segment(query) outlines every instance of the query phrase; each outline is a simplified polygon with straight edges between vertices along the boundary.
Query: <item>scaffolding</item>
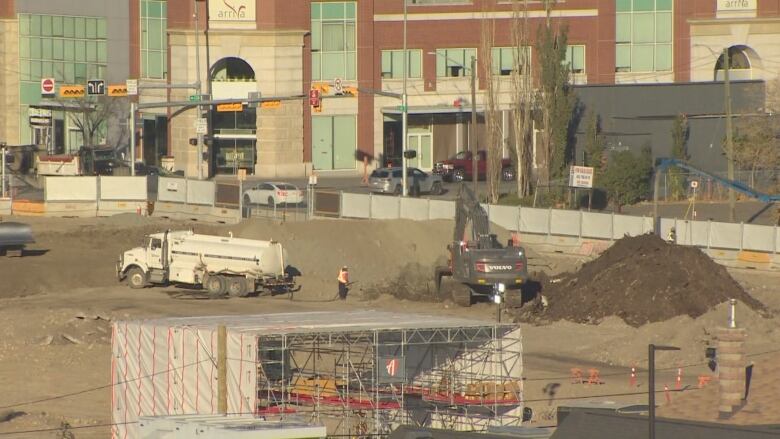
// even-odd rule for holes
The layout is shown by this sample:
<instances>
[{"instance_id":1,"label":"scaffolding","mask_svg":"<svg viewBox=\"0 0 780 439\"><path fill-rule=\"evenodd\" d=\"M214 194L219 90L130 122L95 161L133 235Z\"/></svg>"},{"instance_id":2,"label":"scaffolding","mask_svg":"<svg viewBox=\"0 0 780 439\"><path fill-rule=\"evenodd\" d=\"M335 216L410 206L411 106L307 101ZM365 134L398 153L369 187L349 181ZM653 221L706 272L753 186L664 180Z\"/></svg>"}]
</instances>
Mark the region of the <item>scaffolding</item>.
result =
<instances>
[{"instance_id":1,"label":"scaffolding","mask_svg":"<svg viewBox=\"0 0 780 439\"><path fill-rule=\"evenodd\" d=\"M519 425L523 422L522 343L519 325L469 320L443 316L430 316L370 311L271 314L252 316L201 317L189 319L169 319L152 323L168 329L174 349L159 346L156 352L173 352L174 360L157 359L161 363L186 365L185 346L195 343L203 353L186 353L187 359L212 358L215 351L214 336L217 326L225 325L228 336L228 404L230 412L269 416L290 415L326 425L329 434L356 437L388 434L400 425L415 425L467 431L482 431L493 425ZM207 380L193 385L182 379L182 388L171 392L175 398L181 392L181 402L167 405L181 408L181 412L208 412L214 408L204 403L214 397L214 382ZM215 373L212 361L199 368L195 376L210 377ZM135 335L134 330L125 328L127 340L143 340L151 337ZM190 396L193 386L198 388L195 398ZM123 407L128 403L119 400L116 406ZM125 352L133 349L119 344ZM177 358L177 348L183 352Z\"/></svg>"}]
</instances>

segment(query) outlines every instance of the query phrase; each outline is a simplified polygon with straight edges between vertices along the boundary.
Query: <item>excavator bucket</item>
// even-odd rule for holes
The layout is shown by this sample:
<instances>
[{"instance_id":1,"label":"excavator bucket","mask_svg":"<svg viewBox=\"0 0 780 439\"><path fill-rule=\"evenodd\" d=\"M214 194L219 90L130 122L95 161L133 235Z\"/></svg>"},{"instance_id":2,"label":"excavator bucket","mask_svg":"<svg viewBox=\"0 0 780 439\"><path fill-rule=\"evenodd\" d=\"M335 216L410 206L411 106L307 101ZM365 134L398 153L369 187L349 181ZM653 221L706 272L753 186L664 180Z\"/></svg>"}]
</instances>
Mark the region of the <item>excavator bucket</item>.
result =
<instances>
[{"instance_id":1,"label":"excavator bucket","mask_svg":"<svg viewBox=\"0 0 780 439\"><path fill-rule=\"evenodd\" d=\"M14 222L0 222L0 249L11 248L20 248L27 244L35 242L32 235L32 230L30 226L26 224Z\"/></svg>"}]
</instances>

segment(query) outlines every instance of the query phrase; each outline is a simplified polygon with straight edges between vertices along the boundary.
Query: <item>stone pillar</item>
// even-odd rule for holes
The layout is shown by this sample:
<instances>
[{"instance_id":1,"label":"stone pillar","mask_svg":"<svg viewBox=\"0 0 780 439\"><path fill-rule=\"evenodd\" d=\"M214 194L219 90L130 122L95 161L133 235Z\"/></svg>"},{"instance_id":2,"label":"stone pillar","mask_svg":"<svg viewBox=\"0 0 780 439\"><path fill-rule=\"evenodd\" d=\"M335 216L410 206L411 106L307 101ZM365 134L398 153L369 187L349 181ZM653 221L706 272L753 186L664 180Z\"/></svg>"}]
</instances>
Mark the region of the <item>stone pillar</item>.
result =
<instances>
[{"instance_id":1,"label":"stone pillar","mask_svg":"<svg viewBox=\"0 0 780 439\"><path fill-rule=\"evenodd\" d=\"M717 353L719 388L719 418L724 419L729 417L742 407L745 390L746 376L745 378L746 362L744 344L748 334L744 328L719 328L717 332Z\"/></svg>"}]
</instances>

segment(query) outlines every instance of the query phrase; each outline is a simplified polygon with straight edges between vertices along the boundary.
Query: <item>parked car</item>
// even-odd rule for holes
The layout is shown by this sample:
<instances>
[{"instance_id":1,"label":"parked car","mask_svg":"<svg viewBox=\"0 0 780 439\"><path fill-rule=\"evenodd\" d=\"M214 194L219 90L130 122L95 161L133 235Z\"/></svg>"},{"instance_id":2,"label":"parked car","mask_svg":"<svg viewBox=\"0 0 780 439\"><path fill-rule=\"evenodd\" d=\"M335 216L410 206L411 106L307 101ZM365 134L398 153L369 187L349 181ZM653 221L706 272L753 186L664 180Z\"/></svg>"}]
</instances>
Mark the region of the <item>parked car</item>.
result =
<instances>
[{"instance_id":1,"label":"parked car","mask_svg":"<svg viewBox=\"0 0 780 439\"><path fill-rule=\"evenodd\" d=\"M369 179L369 186L371 191L377 193L391 193L399 196L402 192L402 167L393 167L391 168L379 168L373 171ZM439 195L443 193L443 184L441 176L427 173L417 168L407 168L407 182L408 190L411 195L418 195L422 193L429 193L433 195Z\"/></svg>"},{"instance_id":2,"label":"parked car","mask_svg":"<svg viewBox=\"0 0 780 439\"><path fill-rule=\"evenodd\" d=\"M263 204L271 207L282 204L286 205L303 203L304 199L303 191L299 190L295 185L289 183L279 182L265 182L258 183L244 191L244 205L257 204Z\"/></svg>"},{"instance_id":3,"label":"parked car","mask_svg":"<svg viewBox=\"0 0 780 439\"><path fill-rule=\"evenodd\" d=\"M458 182L472 179L472 173L473 165L471 151L461 151L452 157L441 162L437 162L434 166L433 173L440 175L446 180ZM511 159L506 158L501 160L501 179L505 181L510 181L515 179L515 171L513 167ZM487 168L486 151L479 151L477 161L478 179L485 179Z\"/></svg>"}]
</instances>

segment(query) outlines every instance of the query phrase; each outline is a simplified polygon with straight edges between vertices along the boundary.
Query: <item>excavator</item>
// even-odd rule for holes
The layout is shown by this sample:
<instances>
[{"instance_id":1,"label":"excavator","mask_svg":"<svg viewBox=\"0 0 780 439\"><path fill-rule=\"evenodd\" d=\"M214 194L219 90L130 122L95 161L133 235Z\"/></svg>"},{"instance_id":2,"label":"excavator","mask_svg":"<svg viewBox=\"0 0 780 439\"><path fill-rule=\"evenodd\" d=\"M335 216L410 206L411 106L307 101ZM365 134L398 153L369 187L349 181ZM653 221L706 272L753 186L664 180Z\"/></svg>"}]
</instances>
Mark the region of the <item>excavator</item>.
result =
<instances>
[{"instance_id":1,"label":"excavator","mask_svg":"<svg viewBox=\"0 0 780 439\"><path fill-rule=\"evenodd\" d=\"M437 289L440 294L450 293L455 303L465 307L471 306L475 298L503 295L503 300L509 308L522 306L522 285L528 281L527 260L524 248L513 246L511 240L506 247L499 242L496 235L490 232L490 224L487 212L480 204L472 190L466 184L461 184L456 203L455 224L452 243L447 246L449 257L448 266L440 266L435 268L435 280Z\"/></svg>"}]
</instances>

